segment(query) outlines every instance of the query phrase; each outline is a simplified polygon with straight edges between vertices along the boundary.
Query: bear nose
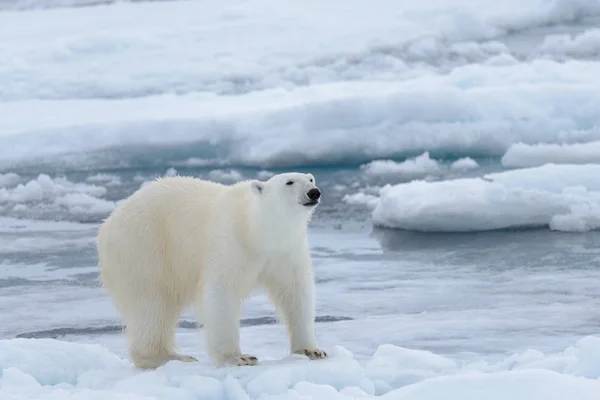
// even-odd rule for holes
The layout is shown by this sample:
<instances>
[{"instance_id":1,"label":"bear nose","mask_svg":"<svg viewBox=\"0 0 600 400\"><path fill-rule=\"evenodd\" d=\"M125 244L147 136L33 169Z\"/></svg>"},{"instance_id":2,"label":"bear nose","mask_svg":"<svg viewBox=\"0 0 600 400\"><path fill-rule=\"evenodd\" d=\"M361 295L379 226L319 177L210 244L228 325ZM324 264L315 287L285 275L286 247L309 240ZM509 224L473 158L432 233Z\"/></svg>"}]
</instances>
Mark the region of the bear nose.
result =
<instances>
[{"instance_id":1,"label":"bear nose","mask_svg":"<svg viewBox=\"0 0 600 400\"><path fill-rule=\"evenodd\" d=\"M319 190L320 189L314 188L310 190L309 190L307 194L308 198L312 200L318 200L321 194Z\"/></svg>"}]
</instances>

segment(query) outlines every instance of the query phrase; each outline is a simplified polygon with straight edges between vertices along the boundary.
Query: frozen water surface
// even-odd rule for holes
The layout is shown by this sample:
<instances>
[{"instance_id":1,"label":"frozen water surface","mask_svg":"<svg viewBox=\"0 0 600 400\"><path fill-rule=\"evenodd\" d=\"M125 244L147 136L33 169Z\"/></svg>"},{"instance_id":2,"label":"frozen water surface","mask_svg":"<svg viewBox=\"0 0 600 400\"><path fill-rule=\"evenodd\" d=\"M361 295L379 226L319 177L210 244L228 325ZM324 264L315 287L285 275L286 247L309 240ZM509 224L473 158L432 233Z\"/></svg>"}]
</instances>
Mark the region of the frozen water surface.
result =
<instances>
[{"instance_id":1,"label":"frozen water surface","mask_svg":"<svg viewBox=\"0 0 600 400\"><path fill-rule=\"evenodd\" d=\"M351 399L378 397L402 400L596 400L600 391L600 179L600 3L596 0L470 0L289 2L228 0L224 1L0 0L0 400ZM314 173L324 196L309 230L317 290L317 336L331 358L317 362L287 355L287 338L263 292L254 293L243 310L242 349L260 358L257 368L214 368L205 355L202 328L197 329L192 308L182 315L176 337L183 352L198 357L199 363L172 362L154 371L136 371L129 361L118 315L98 281L94 243L98 225L123 199L155 177L183 174L230 183L244 179L263 179L290 169Z\"/></svg>"},{"instance_id":2,"label":"frozen water surface","mask_svg":"<svg viewBox=\"0 0 600 400\"><path fill-rule=\"evenodd\" d=\"M193 311L185 312L178 331L178 342L183 351L201 359L198 367L173 363L156 372L140 374L130 368L117 316L104 292L96 286L92 235L95 225L75 229L75 224L32 223L27 229L14 228L25 221L4 220L2 227L4 271L0 293L0 311L4 351L2 360L4 396L16 392L35 398L41 394L68 393L73 396L116 396L122 391L167 398L175 392L192 396L199 390L225 391L230 384L255 399L265 393L294 396L286 391L318 390L314 395L329 398L355 386L369 394L396 393L395 388L411 388L415 382L424 381L433 388L418 386L408 391L442 390L436 385L448 385L458 393L476 391L473 385L502 385L503 380L522 380L523 388L513 388L504 395L518 397L529 390L539 396L538 385L558 385L558 393L586 393L588 384L569 376L583 368L592 379L600 376L597 360L585 354L600 345L589 338L588 347L573 357L571 347L584 337L596 334L600 326L594 312L600 300L598 235L594 232L583 235L561 234L539 230L454 234L427 234L377 229L344 231L314 228L310 233L318 291L317 330L320 344L332 353L331 359L319 364L287 359L287 340L283 326L273 324L274 313L264 294L258 293L247 302L242 323L242 347L263 360L259 369L226 372L213 369L205 355L203 337L193 327ZM95 349L71 347L64 341L103 346ZM21 241L26 237L36 238L27 251ZM29 357L41 357L40 364L27 366ZM342 368L343 374L330 375L326 372ZM39 344L18 341L27 338L39 340ZM198 383L181 384L194 376ZM450 382L436 380L445 375ZM491 374L486 379L476 372Z\"/></svg>"}]
</instances>

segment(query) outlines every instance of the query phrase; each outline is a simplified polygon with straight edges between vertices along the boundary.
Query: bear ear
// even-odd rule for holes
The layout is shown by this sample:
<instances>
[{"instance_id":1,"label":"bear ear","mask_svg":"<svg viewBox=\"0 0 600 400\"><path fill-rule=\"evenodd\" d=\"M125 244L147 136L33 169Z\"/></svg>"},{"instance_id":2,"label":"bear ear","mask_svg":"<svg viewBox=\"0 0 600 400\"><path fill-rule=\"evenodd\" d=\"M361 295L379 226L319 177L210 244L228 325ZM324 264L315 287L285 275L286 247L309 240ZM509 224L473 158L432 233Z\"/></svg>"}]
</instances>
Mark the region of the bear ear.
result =
<instances>
[{"instance_id":1,"label":"bear ear","mask_svg":"<svg viewBox=\"0 0 600 400\"><path fill-rule=\"evenodd\" d=\"M252 192L257 195L261 195L263 193L264 189L265 183L257 180L253 180L250 185L251 187Z\"/></svg>"}]
</instances>

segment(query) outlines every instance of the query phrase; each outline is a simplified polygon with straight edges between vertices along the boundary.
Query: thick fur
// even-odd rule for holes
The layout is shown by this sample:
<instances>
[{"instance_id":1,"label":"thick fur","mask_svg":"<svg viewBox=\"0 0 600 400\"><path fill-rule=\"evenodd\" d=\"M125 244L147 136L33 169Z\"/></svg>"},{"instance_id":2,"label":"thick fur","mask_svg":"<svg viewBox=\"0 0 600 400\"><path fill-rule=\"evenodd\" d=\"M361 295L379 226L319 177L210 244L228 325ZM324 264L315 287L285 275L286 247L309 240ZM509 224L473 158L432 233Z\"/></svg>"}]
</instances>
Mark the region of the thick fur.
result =
<instances>
[{"instance_id":1,"label":"thick fur","mask_svg":"<svg viewBox=\"0 0 600 400\"><path fill-rule=\"evenodd\" d=\"M124 320L130 355L136 366L142 368L155 368L170 360L193 361L193 357L179 354L175 344L175 327L184 308L191 305L195 306L205 331L208 353L216 365L251 365L257 362L256 357L241 353L239 342L239 323L243 301L258 287L265 287L288 331L291 351L315 358L325 358L327 353L318 349L314 334L315 302L313 274L307 238L307 227L316 205L303 205L309 202L308 191L316 188L312 174L288 173L274 176L266 182L246 181L229 186L189 177L161 178L142 188L120 204L100 228L97 243L101 280Z\"/></svg>"}]
</instances>

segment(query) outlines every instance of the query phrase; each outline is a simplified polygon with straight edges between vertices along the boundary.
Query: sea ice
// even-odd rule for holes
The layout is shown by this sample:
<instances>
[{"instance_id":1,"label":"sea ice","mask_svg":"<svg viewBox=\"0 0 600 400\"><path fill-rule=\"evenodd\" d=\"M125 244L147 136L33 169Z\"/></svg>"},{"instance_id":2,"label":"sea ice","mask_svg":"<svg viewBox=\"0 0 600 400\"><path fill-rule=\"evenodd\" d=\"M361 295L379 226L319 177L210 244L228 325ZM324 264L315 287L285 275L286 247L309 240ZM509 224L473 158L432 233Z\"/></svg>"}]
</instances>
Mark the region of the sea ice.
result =
<instances>
[{"instance_id":1,"label":"sea ice","mask_svg":"<svg viewBox=\"0 0 600 400\"><path fill-rule=\"evenodd\" d=\"M213 170L209 171L208 175L208 179L213 180L219 182L228 183L233 183L244 179L243 175L238 171L234 169L226 170L218 169Z\"/></svg>"},{"instance_id":2,"label":"sea ice","mask_svg":"<svg viewBox=\"0 0 600 400\"><path fill-rule=\"evenodd\" d=\"M417 2L384 0L379 7L337 0L326 3L310 0L299 7L264 0L247 4L228 0L223 3L173 2L121 2L106 6L0 13L0 159L7 164L68 153L81 163L91 163L88 152L112 147L162 145L211 149L206 159L213 168L245 166L268 168L348 162L361 163L429 151L433 157L445 152L460 156L501 155L514 143L600 141L598 102L600 63L596 62L598 29L584 30L600 13L599 2L587 0L567 1L507 0L500 4L492 0L455 0L451 4L434 0ZM576 28L574 39L538 33L539 44L528 33L563 24ZM187 154L172 165L195 165L205 158ZM16 3L51 6L55 0ZM241 43L238 39L253 31L253 41ZM534 44L524 50L509 40ZM112 68L99 68L98 59Z\"/></svg>"},{"instance_id":3,"label":"sea ice","mask_svg":"<svg viewBox=\"0 0 600 400\"><path fill-rule=\"evenodd\" d=\"M115 202L103 199L107 191L105 187L93 184L72 182L65 178L60 176L53 178L46 174L39 174L37 178L9 187L0 187L0 206L12 210L5 215L52 218L52 214L68 214L71 218L82 219L95 219L108 215L114 208ZM10 181L14 183L20 181L15 174L4 174L14 178Z\"/></svg>"},{"instance_id":4,"label":"sea ice","mask_svg":"<svg viewBox=\"0 0 600 400\"><path fill-rule=\"evenodd\" d=\"M468 157L458 159L451 164L450 168L452 172L463 172L479 168L479 164L474 160L473 159Z\"/></svg>"},{"instance_id":5,"label":"sea ice","mask_svg":"<svg viewBox=\"0 0 600 400\"><path fill-rule=\"evenodd\" d=\"M600 163L600 141L577 143L570 144L548 143L529 144L519 143L511 145L503 156L501 161L504 166L509 167L533 167L543 165L548 163L559 164L596 164Z\"/></svg>"},{"instance_id":6,"label":"sea ice","mask_svg":"<svg viewBox=\"0 0 600 400\"><path fill-rule=\"evenodd\" d=\"M2 188L12 186L17 184L21 179L21 178L18 174L9 172L9 173L4 174L0 173L0 188Z\"/></svg>"},{"instance_id":7,"label":"sea ice","mask_svg":"<svg viewBox=\"0 0 600 400\"><path fill-rule=\"evenodd\" d=\"M548 355L532 350L512 356L494 365L480 362L459 364L450 359L426 351L402 348L388 344L382 345L366 363L356 361L351 352L340 346L333 348L329 359L315 362L300 356L290 356L280 360L264 358L254 367L215 368L202 362L192 363L170 362L155 370L143 371L134 369L129 361L120 358L98 345L78 344L49 339L9 339L0 341L0 397L4 400L53 399L103 400L114 399L186 399L234 400L267 399L291 400L307 398L326 400L381 397L385 399L419 400L444 399L478 400L482 398L498 400L562 400L567 399L596 400L600 387L600 364L596 355L600 354L600 339L589 335L561 353Z\"/></svg>"},{"instance_id":8,"label":"sea ice","mask_svg":"<svg viewBox=\"0 0 600 400\"><path fill-rule=\"evenodd\" d=\"M558 165L548 164L543 166L484 175L483 178L457 179L439 182L416 181L392 186L388 185L380 189L380 198L373 212L373 221L376 226L422 231L462 232L537 226L548 226L554 230L581 232L600 228L600 165ZM366 205L374 205L374 199L362 197ZM360 201L358 196L349 200Z\"/></svg>"},{"instance_id":9,"label":"sea ice","mask_svg":"<svg viewBox=\"0 0 600 400\"><path fill-rule=\"evenodd\" d=\"M373 176L393 176L408 180L416 178L421 178L438 173L441 170L437 160L431 159L428 152L424 152L424 153L414 158L406 160L402 162L396 162L392 160L376 160L367 164L361 165L361 169L368 175Z\"/></svg>"}]
</instances>

